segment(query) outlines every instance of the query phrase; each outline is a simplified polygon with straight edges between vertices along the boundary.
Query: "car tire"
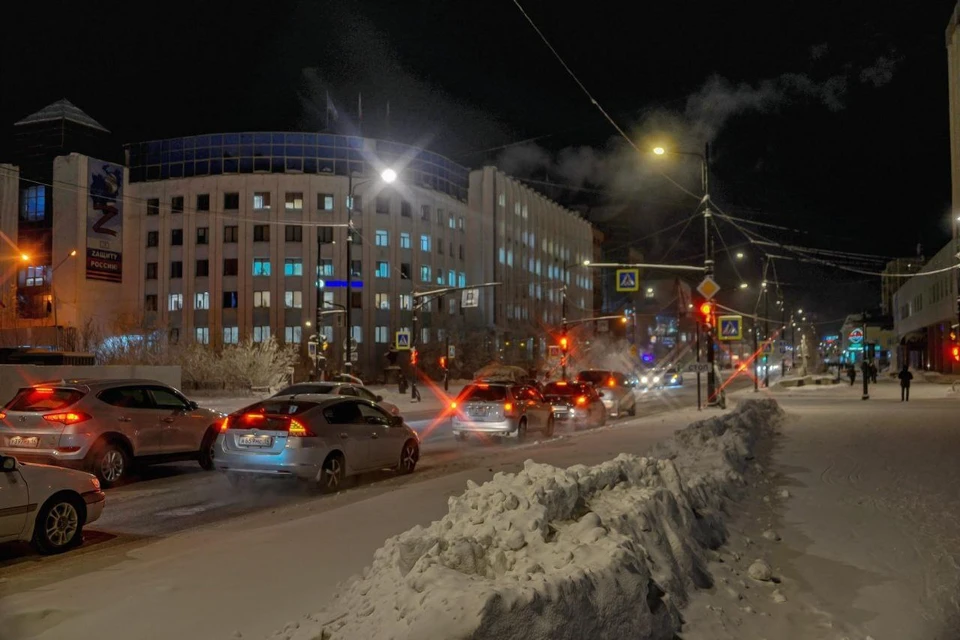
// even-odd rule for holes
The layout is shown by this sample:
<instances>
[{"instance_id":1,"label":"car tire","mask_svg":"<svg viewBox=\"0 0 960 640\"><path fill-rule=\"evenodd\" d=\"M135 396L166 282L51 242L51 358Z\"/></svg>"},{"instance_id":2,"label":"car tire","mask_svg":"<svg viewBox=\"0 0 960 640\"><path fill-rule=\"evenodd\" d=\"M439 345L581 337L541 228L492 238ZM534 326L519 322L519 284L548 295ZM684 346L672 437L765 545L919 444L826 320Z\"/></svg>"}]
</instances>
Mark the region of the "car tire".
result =
<instances>
[{"instance_id":1,"label":"car tire","mask_svg":"<svg viewBox=\"0 0 960 640\"><path fill-rule=\"evenodd\" d=\"M549 438L553 437L555 430L555 422L552 414L548 419L544 432L545 437Z\"/></svg>"},{"instance_id":2,"label":"car tire","mask_svg":"<svg viewBox=\"0 0 960 640\"><path fill-rule=\"evenodd\" d=\"M32 543L39 552L45 554L54 554L61 553L80 545L83 539L82 532L86 515L84 502L77 494L59 493L51 497L41 508L37 515Z\"/></svg>"},{"instance_id":3,"label":"car tire","mask_svg":"<svg viewBox=\"0 0 960 640\"><path fill-rule=\"evenodd\" d=\"M344 483L344 459L342 455L337 453L331 453L325 460L322 466L318 483L319 488L322 493L332 494L340 491Z\"/></svg>"},{"instance_id":4,"label":"car tire","mask_svg":"<svg viewBox=\"0 0 960 640\"><path fill-rule=\"evenodd\" d=\"M92 453L89 466L90 470L98 479L104 488L114 486L125 480L129 474L131 461L130 457L125 448L117 443L108 441L102 441L95 446Z\"/></svg>"},{"instance_id":5,"label":"car tire","mask_svg":"<svg viewBox=\"0 0 960 640\"><path fill-rule=\"evenodd\" d=\"M525 418L522 418L518 424L517 433L517 442L524 442L527 437L527 422Z\"/></svg>"},{"instance_id":6,"label":"car tire","mask_svg":"<svg viewBox=\"0 0 960 640\"><path fill-rule=\"evenodd\" d=\"M206 432L202 441L200 450L198 454L198 461L200 466L203 470L210 471L214 470L214 448L217 437L217 431L212 425Z\"/></svg>"},{"instance_id":7,"label":"car tire","mask_svg":"<svg viewBox=\"0 0 960 640\"><path fill-rule=\"evenodd\" d=\"M405 442L400 454L400 459L396 469L399 474L406 475L411 474L415 471L417 463L419 459L419 446L412 438Z\"/></svg>"}]
</instances>

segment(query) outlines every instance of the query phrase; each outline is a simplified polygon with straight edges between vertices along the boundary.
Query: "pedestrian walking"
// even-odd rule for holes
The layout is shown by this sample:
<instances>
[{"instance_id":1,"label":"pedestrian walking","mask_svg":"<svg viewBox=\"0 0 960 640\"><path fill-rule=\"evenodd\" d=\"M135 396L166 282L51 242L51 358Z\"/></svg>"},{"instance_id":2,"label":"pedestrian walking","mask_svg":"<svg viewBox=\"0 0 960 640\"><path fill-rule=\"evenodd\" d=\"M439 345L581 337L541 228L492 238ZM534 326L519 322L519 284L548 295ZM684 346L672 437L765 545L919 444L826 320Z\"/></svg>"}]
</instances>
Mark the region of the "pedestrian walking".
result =
<instances>
[{"instance_id":1,"label":"pedestrian walking","mask_svg":"<svg viewBox=\"0 0 960 640\"><path fill-rule=\"evenodd\" d=\"M898 374L898 377L900 381L901 391L901 401L909 401L909 394L911 382L913 375L908 369L908 365L904 365L902 369Z\"/></svg>"},{"instance_id":2,"label":"pedestrian walking","mask_svg":"<svg viewBox=\"0 0 960 640\"><path fill-rule=\"evenodd\" d=\"M849 378L850 382L850 386L854 385L856 378L856 370L852 365L848 367L847 374Z\"/></svg>"},{"instance_id":3,"label":"pedestrian walking","mask_svg":"<svg viewBox=\"0 0 960 640\"><path fill-rule=\"evenodd\" d=\"M876 364L871 362L870 364L870 368L871 382L875 384L877 383L878 373L878 368Z\"/></svg>"}]
</instances>

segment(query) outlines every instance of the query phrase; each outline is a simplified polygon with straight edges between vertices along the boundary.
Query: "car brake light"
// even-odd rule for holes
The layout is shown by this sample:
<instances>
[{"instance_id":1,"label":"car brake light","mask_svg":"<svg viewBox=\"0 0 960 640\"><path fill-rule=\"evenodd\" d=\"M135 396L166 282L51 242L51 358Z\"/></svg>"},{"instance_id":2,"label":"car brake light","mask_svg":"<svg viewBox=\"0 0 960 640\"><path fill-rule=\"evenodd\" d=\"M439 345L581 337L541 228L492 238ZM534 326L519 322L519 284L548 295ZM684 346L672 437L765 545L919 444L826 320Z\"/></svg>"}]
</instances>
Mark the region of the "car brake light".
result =
<instances>
[{"instance_id":1,"label":"car brake light","mask_svg":"<svg viewBox=\"0 0 960 640\"><path fill-rule=\"evenodd\" d=\"M39 394L46 395L52 394L54 390L51 388L42 387L34 388L34 392Z\"/></svg>"},{"instance_id":2,"label":"car brake light","mask_svg":"<svg viewBox=\"0 0 960 640\"><path fill-rule=\"evenodd\" d=\"M576 400L576 404L579 405L585 405L587 401L587 400L586 396L579 396Z\"/></svg>"},{"instance_id":3,"label":"car brake light","mask_svg":"<svg viewBox=\"0 0 960 640\"><path fill-rule=\"evenodd\" d=\"M313 432L300 422L292 418L289 422L288 431L289 436L296 437L311 437L315 435Z\"/></svg>"},{"instance_id":4,"label":"car brake light","mask_svg":"<svg viewBox=\"0 0 960 640\"><path fill-rule=\"evenodd\" d=\"M6 417L6 413L1 411L0 412L0 420L5 419Z\"/></svg>"},{"instance_id":5,"label":"car brake light","mask_svg":"<svg viewBox=\"0 0 960 640\"><path fill-rule=\"evenodd\" d=\"M556 381L556 386L567 386L568 383L564 381L558 381L557 383Z\"/></svg>"},{"instance_id":6,"label":"car brake light","mask_svg":"<svg viewBox=\"0 0 960 640\"><path fill-rule=\"evenodd\" d=\"M66 425L70 425L80 423L91 419L91 416L85 413L79 412L63 412L59 413L46 414L43 417L47 422L60 423Z\"/></svg>"},{"instance_id":7,"label":"car brake light","mask_svg":"<svg viewBox=\"0 0 960 640\"><path fill-rule=\"evenodd\" d=\"M230 426L230 416L226 416L222 421L220 425L220 432L223 433L229 430Z\"/></svg>"},{"instance_id":8,"label":"car brake light","mask_svg":"<svg viewBox=\"0 0 960 640\"><path fill-rule=\"evenodd\" d=\"M609 377L608 383L607 383L609 387L614 387L616 386L616 382L615 378L611 377L610 379Z\"/></svg>"},{"instance_id":9,"label":"car brake light","mask_svg":"<svg viewBox=\"0 0 960 640\"><path fill-rule=\"evenodd\" d=\"M489 388L489 384L477 384L478 388L484 389L488 389Z\"/></svg>"},{"instance_id":10,"label":"car brake light","mask_svg":"<svg viewBox=\"0 0 960 640\"><path fill-rule=\"evenodd\" d=\"M504 411L505 415L508 414L512 413L514 407L512 402L506 402L503 406Z\"/></svg>"},{"instance_id":11,"label":"car brake light","mask_svg":"<svg viewBox=\"0 0 960 640\"><path fill-rule=\"evenodd\" d=\"M248 413L243 416L243 420L260 420L265 419L265 414L259 413Z\"/></svg>"}]
</instances>

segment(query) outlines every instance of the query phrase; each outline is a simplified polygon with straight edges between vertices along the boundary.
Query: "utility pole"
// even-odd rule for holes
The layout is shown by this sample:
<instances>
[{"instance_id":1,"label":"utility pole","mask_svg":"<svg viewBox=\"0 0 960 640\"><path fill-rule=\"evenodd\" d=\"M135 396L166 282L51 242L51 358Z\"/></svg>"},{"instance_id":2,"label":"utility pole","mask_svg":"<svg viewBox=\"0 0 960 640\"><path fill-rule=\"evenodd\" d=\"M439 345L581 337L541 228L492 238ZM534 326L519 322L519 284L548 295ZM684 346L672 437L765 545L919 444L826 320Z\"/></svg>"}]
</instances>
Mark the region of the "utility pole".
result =
<instances>
[{"instance_id":1,"label":"utility pole","mask_svg":"<svg viewBox=\"0 0 960 640\"><path fill-rule=\"evenodd\" d=\"M562 297L561 304L562 308L561 312L562 320L562 326L560 343L561 345L561 362L562 380L567 380L567 347L568 343L567 338L567 296L566 285L561 290Z\"/></svg>"},{"instance_id":2,"label":"utility pole","mask_svg":"<svg viewBox=\"0 0 960 640\"><path fill-rule=\"evenodd\" d=\"M763 286L764 304L764 320L765 342L765 349L771 346L770 338L769 323L769 287ZM764 354L765 361L764 364L764 387L769 389L769 356ZM766 286L766 279L762 284Z\"/></svg>"},{"instance_id":3,"label":"utility pole","mask_svg":"<svg viewBox=\"0 0 960 640\"><path fill-rule=\"evenodd\" d=\"M862 318L863 333L862 348L862 364L861 364L863 379L863 383L862 400L869 400L869 369L867 361L867 315L866 311L862 311Z\"/></svg>"},{"instance_id":4,"label":"utility pole","mask_svg":"<svg viewBox=\"0 0 960 640\"><path fill-rule=\"evenodd\" d=\"M344 371L348 374L352 373L352 298L352 259L353 225L352 214L354 205L353 182L352 170L349 170L348 177L347 220L346 243L345 253L346 259L346 292L345 315L346 330Z\"/></svg>"},{"instance_id":5,"label":"utility pole","mask_svg":"<svg viewBox=\"0 0 960 640\"><path fill-rule=\"evenodd\" d=\"M754 391L757 392L759 387L758 371L759 333L759 328L756 317L753 318L753 337L754 355L753 359L754 379Z\"/></svg>"},{"instance_id":6,"label":"utility pole","mask_svg":"<svg viewBox=\"0 0 960 640\"><path fill-rule=\"evenodd\" d=\"M714 272L714 264L710 231L710 226L712 219L712 213L710 209L709 180L709 142L705 146L702 164L702 180L704 211L704 269L705 277L710 278ZM707 362L709 366L707 374L707 405L717 404L718 400L715 396L716 392L715 357L713 338L713 329L712 324L706 326L705 342L707 351Z\"/></svg>"}]
</instances>

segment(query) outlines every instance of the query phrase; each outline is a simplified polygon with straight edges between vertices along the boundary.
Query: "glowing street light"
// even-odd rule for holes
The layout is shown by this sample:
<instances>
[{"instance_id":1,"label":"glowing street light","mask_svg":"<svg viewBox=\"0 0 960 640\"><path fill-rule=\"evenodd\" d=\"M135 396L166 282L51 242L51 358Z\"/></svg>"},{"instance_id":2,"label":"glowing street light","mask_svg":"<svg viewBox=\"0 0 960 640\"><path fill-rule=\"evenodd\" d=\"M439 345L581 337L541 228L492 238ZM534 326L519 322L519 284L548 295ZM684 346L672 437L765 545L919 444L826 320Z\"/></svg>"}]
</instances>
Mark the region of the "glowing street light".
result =
<instances>
[{"instance_id":1,"label":"glowing street light","mask_svg":"<svg viewBox=\"0 0 960 640\"><path fill-rule=\"evenodd\" d=\"M29 262L30 260L30 256L25 253L22 253L20 257L23 262Z\"/></svg>"},{"instance_id":2,"label":"glowing street light","mask_svg":"<svg viewBox=\"0 0 960 640\"><path fill-rule=\"evenodd\" d=\"M395 182L398 176L395 170L388 168L381 172L381 178L384 182L389 184Z\"/></svg>"},{"instance_id":3,"label":"glowing street light","mask_svg":"<svg viewBox=\"0 0 960 640\"><path fill-rule=\"evenodd\" d=\"M589 266L591 263L592 262L588 259L587 259L582 262L583 266Z\"/></svg>"},{"instance_id":4,"label":"glowing street light","mask_svg":"<svg viewBox=\"0 0 960 640\"><path fill-rule=\"evenodd\" d=\"M653 153L657 155L664 155L666 152L664 148L659 146L652 149Z\"/></svg>"},{"instance_id":5,"label":"glowing street light","mask_svg":"<svg viewBox=\"0 0 960 640\"><path fill-rule=\"evenodd\" d=\"M745 255L743 252L737 252L736 255L736 259L740 260L744 259Z\"/></svg>"},{"instance_id":6,"label":"glowing street light","mask_svg":"<svg viewBox=\"0 0 960 640\"><path fill-rule=\"evenodd\" d=\"M740 283L740 289L747 289L749 285L745 282L741 282L743 283Z\"/></svg>"}]
</instances>

